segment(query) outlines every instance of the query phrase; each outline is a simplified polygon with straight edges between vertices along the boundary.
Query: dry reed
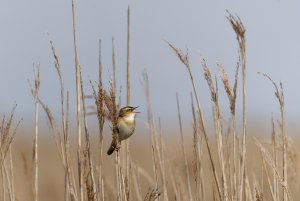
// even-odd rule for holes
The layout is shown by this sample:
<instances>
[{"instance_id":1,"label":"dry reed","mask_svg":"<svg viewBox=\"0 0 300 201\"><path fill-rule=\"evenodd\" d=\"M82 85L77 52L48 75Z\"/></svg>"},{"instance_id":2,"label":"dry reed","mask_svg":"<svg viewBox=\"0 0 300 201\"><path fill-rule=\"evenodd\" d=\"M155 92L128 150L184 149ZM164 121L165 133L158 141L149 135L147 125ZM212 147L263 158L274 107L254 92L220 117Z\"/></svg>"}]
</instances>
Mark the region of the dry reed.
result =
<instances>
[{"instance_id":1,"label":"dry reed","mask_svg":"<svg viewBox=\"0 0 300 201\"><path fill-rule=\"evenodd\" d=\"M104 104L104 93L102 77L102 71L103 69L101 55L101 40L99 40L99 63L98 68L99 72L98 89L96 92L95 86L92 83L92 81L90 81L92 88L96 107L99 130L99 140L98 153L99 157L98 164L97 170L98 169L98 178L97 190L98 200L104 200L104 190L103 169L103 133L105 117Z\"/></svg>"},{"instance_id":2,"label":"dry reed","mask_svg":"<svg viewBox=\"0 0 300 201\"><path fill-rule=\"evenodd\" d=\"M191 201L193 200L191 187L190 176L188 165L187 159L186 156L186 152L184 144L183 130L182 126L182 122L180 109L178 93L176 93L177 108L178 114L178 118L180 131L181 143L182 152L184 161L185 168L185 172L187 181L188 196L189 200Z\"/></svg>"},{"instance_id":3,"label":"dry reed","mask_svg":"<svg viewBox=\"0 0 300 201\"><path fill-rule=\"evenodd\" d=\"M8 193L8 197L10 201L15 199L14 180L13 170L12 159L12 143L15 137L17 128L19 126L20 122L20 120L14 129L12 129L15 110L17 106L18 105L15 105L12 110L8 118L7 119L4 115L3 117L0 126L0 165L2 184L2 200L6 200L6 196ZM9 160L10 172L9 174L7 168L6 164L6 160L8 152L9 152Z\"/></svg>"},{"instance_id":4,"label":"dry reed","mask_svg":"<svg viewBox=\"0 0 300 201\"><path fill-rule=\"evenodd\" d=\"M246 199L244 197L245 192L246 166L246 113L246 44L245 33L246 31L244 26L242 22L239 17L234 16L228 12L229 16L227 18L236 34L236 38L238 42L239 47L239 51L241 59L242 73L242 85L243 107L243 124L242 145L242 153L240 163L240 178L237 197L238 196L239 201Z\"/></svg>"},{"instance_id":5,"label":"dry reed","mask_svg":"<svg viewBox=\"0 0 300 201\"><path fill-rule=\"evenodd\" d=\"M270 76L264 73L259 73L261 74L265 77L271 82L275 89L275 96L278 101L280 109L280 125L282 141L282 156L283 178L283 183L284 187L283 192L283 200L286 201L288 200L288 191L287 193L288 187L287 188L288 184L287 167L288 167L287 160L287 138L285 128L285 105L284 100L283 85L281 82L278 88L278 86L273 80ZM274 163L276 161L275 159ZM276 168L276 163L275 166Z\"/></svg>"},{"instance_id":6,"label":"dry reed","mask_svg":"<svg viewBox=\"0 0 300 201\"><path fill-rule=\"evenodd\" d=\"M78 168L79 182L80 196L80 200L82 201L85 199L83 198L84 194L83 189L84 189L83 184L84 186L82 167L82 150L81 123L81 103L80 98L81 100L80 81L79 69L78 54L77 46L76 31L76 20L75 9L74 0L72 0L72 11L73 37L74 51L75 67L76 87L77 113L77 156Z\"/></svg>"},{"instance_id":7,"label":"dry reed","mask_svg":"<svg viewBox=\"0 0 300 201\"><path fill-rule=\"evenodd\" d=\"M188 54L184 54L181 50L176 48L172 45L169 42L168 44L175 53L179 59L184 65L188 71L193 88L194 96L196 100L197 107L200 118L199 117L201 132L203 133L204 139L208 153L211 167L212 168L212 172L214 176L214 180L217 188L219 199L222 200L221 190L217 174L215 165L213 159L210 146L208 142L208 138L204 120L203 112L202 111L198 97L198 95L195 84L193 74L192 74L189 62Z\"/></svg>"},{"instance_id":8,"label":"dry reed","mask_svg":"<svg viewBox=\"0 0 300 201\"><path fill-rule=\"evenodd\" d=\"M217 141L218 153L219 157L220 167L222 174L222 184L223 194L222 196L225 201L229 200L228 196L227 177L225 167L225 162L224 155L225 151L223 147L222 125L221 116L218 98L218 91L217 80L215 86L212 77L211 73L206 63L205 59L202 59L202 64L204 72L204 76L207 82L210 91L213 111L213 115L215 130Z\"/></svg>"},{"instance_id":9,"label":"dry reed","mask_svg":"<svg viewBox=\"0 0 300 201\"><path fill-rule=\"evenodd\" d=\"M39 116L38 107L39 103L39 99L40 79L40 66L38 65L34 67L34 78L35 76L34 83L34 87L35 88L31 87L31 92L35 102L35 133L33 154L34 164L34 200L37 201L38 199L39 183L38 185L39 180L38 177L39 173L38 158L38 130L39 132L38 126L39 120L38 122Z\"/></svg>"},{"instance_id":10,"label":"dry reed","mask_svg":"<svg viewBox=\"0 0 300 201\"><path fill-rule=\"evenodd\" d=\"M131 92L130 77L130 72L131 68L130 63L130 45L131 41L130 28L130 8L128 5L127 16L127 54L126 77L127 91L126 102L127 106L131 105L130 96ZM125 188L126 192L127 200L130 200L130 176L131 166L130 155L130 151L129 147L130 139L127 139L125 143L126 151L126 165L125 184Z\"/></svg>"}]
</instances>

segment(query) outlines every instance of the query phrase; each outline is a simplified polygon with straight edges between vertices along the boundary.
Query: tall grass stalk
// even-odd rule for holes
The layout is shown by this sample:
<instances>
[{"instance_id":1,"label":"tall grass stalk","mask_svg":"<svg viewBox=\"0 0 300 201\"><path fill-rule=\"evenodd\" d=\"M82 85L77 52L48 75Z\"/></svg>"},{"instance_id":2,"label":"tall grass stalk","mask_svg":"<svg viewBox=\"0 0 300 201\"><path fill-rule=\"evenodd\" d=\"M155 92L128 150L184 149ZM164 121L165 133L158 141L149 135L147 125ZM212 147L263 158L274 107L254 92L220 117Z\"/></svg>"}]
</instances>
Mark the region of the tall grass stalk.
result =
<instances>
[{"instance_id":1,"label":"tall grass stalk","mask_svg":"<svg viewBox=\"0 0 300 201\"><path fill-rule=\"evenodd\" d=\"M143 72L143 81L141 82L142 86L143 86L147 104L147 109L148 113L147 115L149 128L151 145L152 149L154 149L153 153L152 151L153 161L153 171L156 176L157 173L159 168L161 174L163 174L162 163L161 155L158 143L158 138L155 124L151 101L150 91L149 78L147 73L145 69ZM158 180L156 180L155 185L155 192L159 192L159 187ZM158 197L154 197L157 199L159 199L159 195ZM153 160L156 158L157 158L157 160Z\"/></svg>"},{"instance_id":2,"label":"tall grass stalk","mask_svg":"<svg viewBox=\"0 0 300 201\"><path fill-rule=\"evenodd\" d=\"M280 125L282 141L282 157L283 177L283 184L285 187L283 190L283 201L287 201L288 199L288 194L287 189L288 183L287 166L288 168L287 159L287 140L285 128L285 104L284 99L283 86L281 82L279 86L273 81L273 80L271 77L264 73L260 73L269 80L273 85L275 89L275 94L276 98L278 101L280 109Z\"/></svg>"},{"instance_id":3,"label":"tall grass stalk","mask_svg":"<svg viewBox=\"0 0 300 201\"><path fill-rule=\"evenodd\" d=\"M130 102L130 93L131 95L130 86L130 44L131 40L130 33L130 8L128 5L127 16L127 75L126 73L127 81L127 93L126 104L128 105L132 104ZM129 148L130 141L131 140L127 139L125 144L126 150L126 166L125 183L125 187L127 198L127 200L130 200L130 172L131 168L130 157L130 146Z\"/></svg>"},{"instance_id":4,"label":"tall grass stalk","mask_svg":"<svg viewBox=\"0 0 300 201\"><path fill-rule=\"evenodd\" d=\"M118 148L119 146L119 138L117 126L118 112L118 107L116 101L116 94L113 85L113 83L110 79L110 85L109 92L103 91L104 93L104 102L108 111L108 118L109 118L111 122L112 134L112 139L116 144ZM115 176L116 180L117 198L118 201L122 200L123 195L122 192L122 174L120 164L120 158L119 149L117 148L115 152Z\"/></svg>"},{"instance_id":5,"label":"tall grass stalk","mask_svg":"<svg viewBox=\"0 0 300 201\"><path fill-rule=\"evenodd\" d=\"M242 74L242 85L243 107L243 122L242 147L242 151L240 164L240 177L238 195L238 200L240 201L245 200L243 192L245 193L245 189L246 169L246 120L246 44L245 33L246 31L244 27L242 22L239 17L235 17L228 12L229 16L227 16L227 18L236 34L236 38L238 42L239 46L239 50L241 58Z\"/></svg>"},{"instance_id":6,"label":"tall grass stalk","mask_svg":"<svg viewBox=\"0 0 300 201\"><path fill-rule=\"evenodd\" d=\"M10 172L9 170L10 184L9 188L10 190L10 195L11 201L15 201L15 193L14 178L13 163L13 156L12 151L13 153L12 148L12 146L10 146L9 149L9 168Z\"/></svg>"},{"instance_id":7,"label":"tall grass stalk","mask_svg":"<svg viewBox=\"0 0 300 201\"><path fill-rule=\"evenodd\" d=\"M117 200L119 201L123 200L124 193L123 195L122 190L122 176L120 164L120 154L118 150L115 154L115 170L116 178L117 194Z\"/></svg>"},{"instance_id":8,"label":"tall grass stalk","mask_svg":"<svg viewBox=\"0 0 300 201\"><path fill-rule=\"evenodd\" d=\"M105 118L104 105L104 93L102 77L102 71L103 69L101 55L101 40L99 40L99 59L98 68L99 72L98 85L98 90L97 92L95 88L91 81L90 82L92 86L95 103L97 110L97 115L99 130L99 142L98 151L99 155L98 166L98 183L97 188L98 196L98 200L104 201L104 189L103 168L103 131Z\"/></svg>"},{"instance_id":9,"label":"tall grass stalk","mask_svg":"<svg viewBox=\"0 0 300 201\"><path fill-rule=\"evenodd\" d=\"M139 172L138 168L140 167L136 166L135 167L132 163L132 175L133 183L136 194L137 201L138 200L143 200L142 195L140 183L141 183L139 176Z\"/></svg>"},{"instance_id":10,"label":"tall grass stalk","mask_svg":"<svg viewBox=\"0 0 300 201\"><path fill-rule=\"evenodd\" d=\"M216 80L215 87L212 77L211 73L206 63L205 59L202 59L202 64L204 72L204 76L207 82L210 91L212 104L213 112L213 116L215 127L215 131L217 142L218 151L220 166L221 171L222 175L222 187L223 189L222 196L225 201L229 200L228 199L228 195L227 178L227 173L225 167L226 166L224 156L225 151L223 147L222 125L221 118L221 114L218 99L219 94L218 93L218 89L217 82Z\"/></svg>"},{"instance_id":11,"label":"tall grass stalk","mask_svg":"<svg viewBox=\"0 0 300 201\"><path fill-rule=\"evenodd\" d=\"M60 91L60 95L61 101L60 99L61 109L61 117L62 129L64 136L66 131L65 124L66 124L65 121L64 102L64 85L62 77L61 68L59 60L54 47L53 41L50 40L50 44L52 52L54 59L54 66L57 73L58 79L59 77Z\"/></svg>"},{"instance_id":12,"label":"tall grass stalk","mask_svg":"<svg viewBox=\"0 0 300 201\"><path fill-rule=\"evenodd\" d=\"M273 160L271 155L267 150L259 141L260 140L255 139L256 144L259 148L261 152L264 159L273 170L276 174L276 178L277 177L280 184L283 189L283 191L285 191L287 195L288 200L291 201L293 200L290 194L289 187L289 186L285 184L285 182L284 177L280 175L280 170L276 166Z\"/></svg>"},{"instance_id":13,"label":"tall grass stalk","mask_svg":"<svg viewBox=\"0 0 300 201\"><path fill-rule=\"evenodd\" d=\"M70 161L70 155L69 146L70 142L69 137L69 123L70 125L69 118L70 117L69 112L70 108L69 103L69 93L67 90L66 109L65 125L64 144L64 148L65 162L64 162L66 174L67 174L67 186L66 190L69 195L71 201L76 201L78 200L77 191L76 191L74 175L72 168L71 170Z\"/></svg>"},{"instance_id":14,"label":"tall grass stalk","mask_svg":"<svg viewBox=\"0 0 300 201\"><path fill-rule=\"evenodd\" d=\"M83 86L82 76L81 67L80 70L80 81L81 91L82 97L81 95L82 100L83 110L84 123L85 139L85 146L83 152L83 161L84 159L83 166L83 175L85 183L86 193L87 200L92 201L96 200L96 187L95 181L94 168L92 162L91 149L90 140L90 136L88 128L87 119L87 115L85 102L85 98Z\"/></svg>"},{"instance_id":15,"label":"tall grass stalk","mask_svg":"<svg viewBox=\"0 0 300 201\"><path fill-rule=\"evenodd\" d=\"M64 138L64 142L66 142L66 132L65 123L64 104L64 86L61 72L61 68L59 60L55 49L52 41L50 39L50 44L52 52L54 59L55 68L59 79L60 87L61 106L61 118L63 134ZM68 200L69 189L68 174L68 169L66 164L65 162L64 168L65 166L65 200ZM62 142L60 142L61 146L61 156L63 161L66 162L66 154L65 155L63 150L65 149L65 148L62 143ZM61 141L61 139L59 140Z\"/></svg>"},{"instance_id":16,"label":"tall grass stalk","mask_svg":"<svg viewBox=\"0 0 300 201\"><path fill-rule=\"evenodd\" d=\"M11 180L10 176L8 172L8 168L5 160L4 162L3 169L2 169L3 185L4 185L3 188L4 195L3 196L3 200L5 201L7 196L10 201L12 199L11 192L12 189L10 188L11 186ZM8 196L5 195L7 194Z\"/></svg>"},{"instance_id":17,"label":"tall grass stalk","mask_svg":"<svg viewBox=\"0 0 300 201\"><path fill-rule=\"evenodd\" d=\"M153 144L151 148L152 152L152 158L154 166L154 174L155 180L156 186L155 184L155 189L158 189L159 188L158 183L159 183L158 176L158 169L157 164L158 164L155 152L155 150ZM158 200L159 201L159 197Z\"/></svg>"},{"instance_id":18,"label":"tall grass stalk","mask_svg":"<svg viewBox=\"0 0 300 201\"><path fill-rule=\"evenodd\" d=\"M65 199L68 200L70 196L70 201L74 201L78 200L77 195L77 194L73 170L72 170L70 162L70 158L69 143L70 143L69 136L69 92L67 91L66 109L65 128L65 132L62 140L61 135L60 137L61 133L59 130L56 122L54 118L50 109L43 101L39 100L39 102L41 105L47 116L47 120L48 120L50 126L54 133L54 140L61 160L64 168L65 174L65 182L67 182L67 184L65 184Z\"/></svg>"},{"instance_id":19,"label":"tall grass stalk","mask_svg":"<svg viewBox=\"0 0 300 201\"><path fill-rule=\"evenodd\" d=\"M15 105L12 110L10 115L9 118L3 117L1 122L0 125L0 167L2 183L2 199L6 201L6 194L8 194L9 200L13 200L15 196L14 195L14 188L13 184L14 180L12 166L12 159L11 148L14 137L16 133L16 130L20 122L20 120L16 127L12 132L12 126L15 110L17 105ZM5 160L8 152L9 152L10 158L10 162L11 166L10 169L10 174L8 173ZM34 90L31 86L31 92L35 92L34 91ZM33 97L35 95L32 93Z\"/></svg>"},{"instance_id":20,"label":"tall grass stalk","mask_svg":"<svg viewBox=\"0 0 300 201\"><path fill-rule=\"evenodd\" d=\"M3 183L7 184L6 185L6 189L8 196L8 200L10 200L11 201L13 198L14 197L12 193L13 193L12 183L13 178L11 177L11 173L9 165L10 162L6 160L4 164L3 173L4 171L4 178L5 178ZM9 149L9 150L11 149L11 145Z\"/></svg>"},{"instance_id":21,"label":"tall grass stalk","mask_svg":"<svg viewBox=\"0 0 300 201\"><path fill-rule=\"evenodd\" d=\"M271 135L272 141L272 151L273 159L275 166L276 169L277 167L277 150L276 152L277 147L276 136L275 129L275 125L273 115L272 116L271 122L272 128L272 137ZM279 194L278 183L278 179L277 179L275 170L273 170L273 191L275 199L273 200L279 200Z\"/></svg>"},{"instance_id":22,"label":"tall grass stalk","mask_svg":"<svg viewBox=\"0 0 300 201\"><path fill-rule=\"evenodd\" d=\"M193 139L194 167L194 177L196 188L195 187L196 195L196 200L203 200L205 199L203 187L202 167L201 159L202 153L201 149L202 147L201 142L202 144L202 140L199 131L197 121L198 123L197 117L196 110L195 110L193 94L191 92L191 105L193 120Z\"/></svg>"},{"instance_id":23,"label":"tall grass stalk","mask_svg":"<svg viewBox=\"0 0 300 201\"><path fill-rule=\"evenodd\" d=\"M272 187L272 182L270 178L269 172L267 168L266 163L263 157L262 158L263 159L262 161L263 169L266 174L269 188L270 190L273 201L274 201L278 200L276 199L276 195L274 189ZM261 188L263 189L263 182L262 183ZM262 193L261 193L263 196L263 191L262 189ZM263 176L263 172L262 170L262 174ZM273 172L275 172L274 169ZM276 178L276 175L275 176Z\"/></svg>"},{"instance_id":24,"label":"tall grass stalk","mask_svg":"<svg viewBox=\"0 0 300 201\"><path fill-rule=\"evenodd\" d=\"M117 82L116 73L116 59L115 50L115 46L114 37L112 37L112 62L113 78L113 88L116 94L117 92L117 85L116 80Z\"/></svg>"},{"instance_id":25,"label":"tall grass stalk","mask_svg":"<svg viewBox=\"0 0 300 201\"><path fill-rule=\"evenodd\" d=\"M237 197L237 162L237 157L236 152L237 154L236 147L236 136L236 106L237 90L238 82L239 62L238 62L236 68L233 87L230 86L228 79L228 77L223 66L224 65L218 64L218 65L222 82L223 82L223 86L226 92L227 96L229 100L230 107L231 119L232 125L231 123L232 133L232 141L233 145L232 156L233 163L232 168L232 173L233 177L230 181L232 186L231 193L231 199L236 201Z\"/></svg>"},{"instance_id":26,"label":"tall grass stalk","mask_svg":"<svg viewBox=\"0 0 300 201\"><path fill-rule=\"evenodd\" d=\"M80 97L81 99L80 82L79 68L78 57L77 43L76 34L76 24L75 9L74 0L72 0L72 12L73 30L73 34L74 54L75 62L76 82L76 88L77 108L77 155L79 182L80 196L80 200L83 201L84 199L84 191L83 193L84 188L83 185L84 185L83 181L82 164L81 149L82 151L81 132L81 110L80 106L81 104Z\"/></svg>"},{"instance_id":27,"label":"tall grass stalk","mask_svg":"<svg viewBox=\"0 0 300 201\"><path fill-rule=\"evenodd\" d=\"M38 130L39 132L38 126L39 120L38 122L39 116L39 106L38 108L39 102L39 98L40 80L40 69L39 71L40 66L38 64L34 69L35 80L34 81L34 88L31 89L31 92L34 98L35 102L35 129L34 148L34 200L37 201L38 201L39 182L39 177L38 179L39 174L38 157Z\"/></svg>"},{"instance_id":28,"label":"tall grass stalk","mask_svg":"<svg viewBox=\"0 0 300 201\"><path fill-rule=\"evenodd\" d=\"M128 5L127 16L127 66L126 64L127 68L127 72L126 76L127 84L127 94L126 99L127 105L130 105L130 93L131 95L130 86L130 44L131 42L130 27L131 29L130 24L131 26L130 19L130 8Z\"/></svg>"},{"instance_id":29,"label":"tall grass stalk","mask_svg":"<svg viewBox=\"0 0 300 201\"><path fill-rule=\"evenodd\" d=\"M116 167L115 165L116 171L116 177L118 188L118 195L119 199L123 200L123 195L124 197L122 183L123 183L121 167L121 160L119 151L117 151L117 152L115 155L115 161ZM113 64L112 68L113 72L112 89L114 96L114 97L112 100L115 102L114 105L118 106L116 98L117 94L117 86L116 81L117 83L116 70L117 72L116 66L115 53L114 38L112 38L112 64ZM118 134L116 133L115 133L116 135ZM117 113L116 115L118 115ZM119 143L118 141L117 143Z\"/></svg>"},{"instance_id":30,"label":"tall grass stalk","mask_svg":"<svg viewBox=\"0 0 300 201\"><path fill-rule=\"evenodd\" d=\"M163 200L168 201L169 199L168 200L167 183L166 176L165 159L165 149L164 145L165 147L163 140L163 134L161 122L161 119L159 119L159 123L160 141L159 140L160 144L161 161L161 165L162 173L161 171L162 177L163 194Z\"/></svg>"},{"instance_id":31,"label":"tall grass stalk","mask_svg":"<svg viewBox=\"0 0 300 201\"><path fill-rule=\"evenodd\" d=\"M186 152L184 144L183 130L182 125L181 115L179 101L178 93L176 93L177 108L179 124L181 140L181 145L183 156L185 168L185 172L187 181L187 186L189 198L190 201L194 200L193 199L191 187L190 176L189 169L186 156Z\"/></svg>"},{"instance_id":32,"label":"tall grass stalk","mask_svg":"<svg viewBox=\"0 0 300 201\"><path fill-rule=\"evenodd\" d=\"M208 138L204 120L204 118L200 104L198 97L198 95L195 84L193 75L191 71L188 55L189 54L184 54L181 50L176 48L172 45L169 42L168 44L170 47L175 53L181 62L183 63L187 70L189 74L193 89L194 95L196 100L197 108L199 113L200 119L199 117L200 123L200 127L203 134L204 139L207 149L209 157L210 164L212 169L212 171L214 178L215 183L217 188L218 196L221 201L223 200L222 197L221 190L217 174L215 165L213 159L210 146L208 142Z\"/></svg>"},{"instance_id":33,"label":"tall grass stalk","mask_svg":"<svg viewBox=\"0 0 300 201\"><path fill-rule=\"evenodd\" d=\"M54 132L55 132L54 137L58 151L64 167L65 175L65 200L77 200L74 177L73 173L71 169L70 161L69 142L69 92L67 92L67 100L65 104L64 97L65 94L64 89L64 84L62 76L61 67L60 62L58 56L54 47L53 41L50 40L50 44L54 61L54 66L59 80L60 90L61 117L62 133L59 130L55 120L49 108L40 100L39 102L45 111L47 115L50 125ZM65 106L66 108L66 116L65 113Z\"/></svg>"},{"instance_id":34,"label":"tall grass stalk","mask_svg":"<svg viewBox=\"0 0 300 201\"><path fill-rule=\"evenodd\" d=\"M123 197L126 195L122 192L125 191L126 193L126 184L122 186L123 182L123 178L121 165L121 161L119 149L115 155L116 168L117 174L116 179L118 180L117 184L119 189L119 199L123 200ZM117 86L116 81L117 83L116 71L117 71L116 67L115 52L114 39L112 39L112 55L113 71L112 90L113 95L114 93L112 100L113 101L116 108L116 111L118 111L117 105L116 95L117 97ZM113 134L118 135L117 131ZM116 119L119 113L116 113ZM119 143L118 140L117 143Z\"/></svg>"}]
</instances>

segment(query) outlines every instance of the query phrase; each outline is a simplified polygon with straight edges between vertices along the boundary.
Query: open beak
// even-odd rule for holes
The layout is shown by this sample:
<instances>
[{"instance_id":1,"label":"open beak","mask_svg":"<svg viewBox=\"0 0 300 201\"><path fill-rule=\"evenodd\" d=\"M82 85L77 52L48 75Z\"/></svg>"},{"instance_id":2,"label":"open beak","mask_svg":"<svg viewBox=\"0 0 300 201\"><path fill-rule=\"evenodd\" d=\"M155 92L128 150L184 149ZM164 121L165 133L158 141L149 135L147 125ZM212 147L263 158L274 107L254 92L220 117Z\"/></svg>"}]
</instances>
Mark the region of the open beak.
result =
<instances>
[{"instance_id":1,"label":"open beak","mask_svg":"<svg viewBox=\"0 0 300 201\"><path fill-rule=\"evenodd\" d=\"M133 108L134 114L135 113L141 113L137 111L134 111L134 110L138 108L139 106L136 107Z\"/></svg>"}]
</instances>

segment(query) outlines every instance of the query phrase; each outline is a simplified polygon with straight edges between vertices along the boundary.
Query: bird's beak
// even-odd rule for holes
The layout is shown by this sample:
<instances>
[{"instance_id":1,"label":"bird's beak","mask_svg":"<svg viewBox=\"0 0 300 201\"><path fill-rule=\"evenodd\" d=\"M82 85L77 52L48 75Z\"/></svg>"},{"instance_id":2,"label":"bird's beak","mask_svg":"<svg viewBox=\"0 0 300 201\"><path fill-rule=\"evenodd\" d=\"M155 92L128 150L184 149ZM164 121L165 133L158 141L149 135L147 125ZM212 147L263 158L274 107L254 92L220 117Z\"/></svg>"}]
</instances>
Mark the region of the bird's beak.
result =
<instances>
[{"instance_id":1,"label":"bird's beak","mask_svg":"<svg viewBox=\"0 0 300 201\"><path fill-rule=\"evenodd\" d=\"M133 108L134 114L135 113L141 113L137 111L134 111L134 110L138 108L139 106L136 107Z\"/></svg>"}]
</instances>

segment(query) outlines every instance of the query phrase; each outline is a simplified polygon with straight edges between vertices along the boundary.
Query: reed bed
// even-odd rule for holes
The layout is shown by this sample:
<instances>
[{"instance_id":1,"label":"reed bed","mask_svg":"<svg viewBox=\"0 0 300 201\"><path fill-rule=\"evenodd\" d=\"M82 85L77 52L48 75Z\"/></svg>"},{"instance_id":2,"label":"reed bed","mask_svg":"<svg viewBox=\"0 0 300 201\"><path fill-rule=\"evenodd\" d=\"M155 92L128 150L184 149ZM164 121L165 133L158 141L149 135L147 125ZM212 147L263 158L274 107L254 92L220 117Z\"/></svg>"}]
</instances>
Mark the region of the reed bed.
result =
<instances>
[{"instance_id":1,"label":"reed bed","mask_svg":"<svg viewBox=\"0 0 300 201\"><path fill-rule=\"evenodd\" d=\"M76 6L72 0L72 10L74 49L76 104L77 117L76 122L76 140L72 133L74 129L70 128L70 103L69 91L65 92L61 65L53 41L49 41L60 89L57 90L60 97L60 116L57 120L45 101L47 97L40 97L40 87L42 79L37 66L35 73L34 85L31 89L35 107L35 127L33 151L33 157L28 157L30 147L23 138L21 147L14 145L16 129L12 130L15 107L8 119L4 117L0 126L0 136L1 200L63 200L67 201L142 200L148 201L153 200L178 200L255 201L270 200L277 201L297 200L299 186L298 182L300 166L297 160L298 156L286 131L285 108L283 84L278 84L267 74L260 74L274 85L276 99L279 104L280 116L277 125L274 116L271 120L269 139L263 141L250 135L247 124L247 96L246 29L238 16L233 16L228 12L227 19L236 36L239 53L234 75L227 75L225 66L217 62L218 74L213 74L205 59L201 57L202 75L197 75L192 72L188 54L167 41L166 48L170 48L186 70L191 82L191 106L190 129L184 129L183 124L186 120L182 118L180 107L180 93L176 94L178 121L173 124L173 129L179 131L171 135L178 135L179 141L174 136L170 136L161 119L153 113L151 90L151 80L146 71L143 71L141 82L146 100L147 114L147 125L138 140L122 142L111 158L104 154L111 137L118 143L118 135L116 127L120 101L117 82L119 77L116 59L114 40L112 38L112 70L113 74L108 83L103 83L103 77L107 76L103 72L101 41L99 41L99 65L94 68L99 70L99 79L85 81L82 75L85 67L80 67L76 34ZM135 88L130 85L131 73L135 68L131 64L130 45L131 41L130 28L130 9L128 6L127 25L127 51L126 70L126 104L131 105L131 91ZM39 105L47 118L54 146L50 148L44 145L49 139L40 136L39 121ZM210 96L213 120L207 124L205 115L201 106L201 99L203 95ZM223 114L224 108L220 107L219 93L227 94L230 119L224 119ZM201 76L207 83L208 91L199 91L194 76ZM242 119L237 118L238 85L241 85ZM88 127L88 115L98 121L98 130ZM44 165L48 166L45 171L53 171L57 176L44 181L45 172ZM88 111L88 99L93 99L93 112ZM89 87L94 93L90 96L85 94L85 87ZM50 162L53 155L57 156L56 162ZM48 157L48 164L43 164L44 157ZM213 132L210 133L209 125L213 125ZM233 84L229 84L232 76ZM241 131L237 127L241 124ZM84 87L84 83L90 84Z\"/></svg>"}]
</instances>

